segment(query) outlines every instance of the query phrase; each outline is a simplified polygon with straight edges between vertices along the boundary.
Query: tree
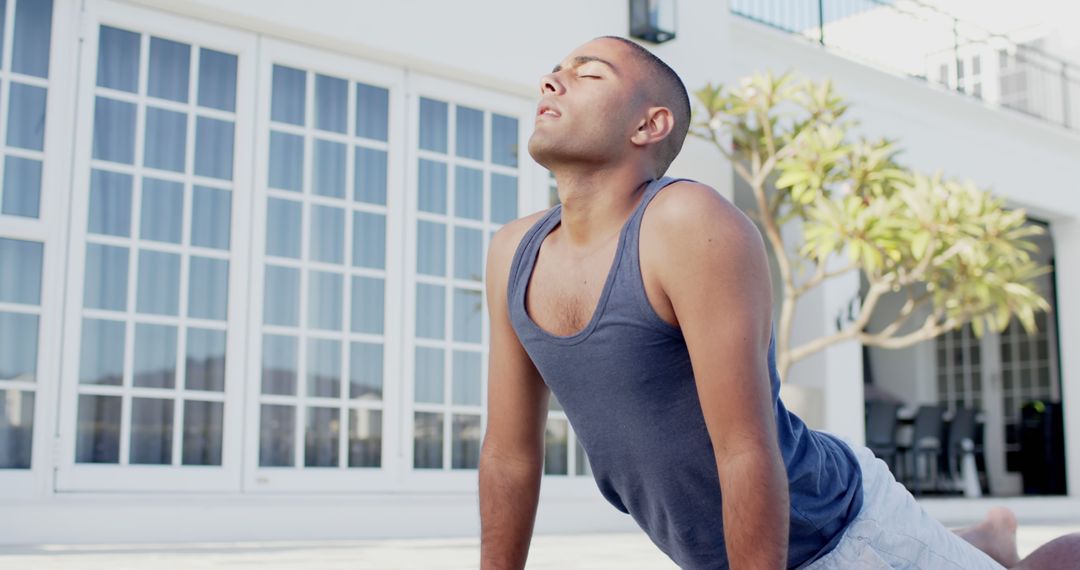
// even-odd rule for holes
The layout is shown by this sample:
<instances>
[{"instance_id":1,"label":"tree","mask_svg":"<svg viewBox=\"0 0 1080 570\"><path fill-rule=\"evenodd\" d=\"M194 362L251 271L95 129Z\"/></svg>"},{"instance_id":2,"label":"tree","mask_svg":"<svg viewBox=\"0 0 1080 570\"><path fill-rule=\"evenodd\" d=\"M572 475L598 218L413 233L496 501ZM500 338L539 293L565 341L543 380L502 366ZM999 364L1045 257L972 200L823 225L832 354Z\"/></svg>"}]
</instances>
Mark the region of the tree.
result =
<instances>
[{"instance_id":1,"label":"tree","mask_svg":"<svg viewBox=\"0 0 1080 570\"><path fill-rule=\"evenodd\" d=\"M834 91L829 79L819 83L771 73L748 76L731 87L710 84L695 93L701 109L696 110L690 133L713 143L752 190L757 207L747 213L759 224L776 260L784 289L777 334L777 367L782 379L792 364L832 344L850 340L877 347L904 348L969 323L980 338L988 327L1002 332L1015 314L1028 332L1036 331L1034 311L1050 311L1049 303L1036 291L1035 278L1050 270L1030 259L1037 246L1026 238L1043 233L1043 228L1026 223L1025 209L1005 209L1002 200L966 181L947 180L938 172L928 176L905 168L894 160L899 151L891 139L848 141L848 133L859 121L844 118L849 106ZM850 271L862 271L868 285L859 293L859 311L833 332L796 347L789 346L797 299L823 282ZM907 300L883 329L873 332L866 329L879 301L885 293L907 291ZM787 249L780 229L794 221L801 229L801 243L796 252ZM912 315L929 312L922 325L908 332L899 332Z\"/></svg>"}]
</instances>

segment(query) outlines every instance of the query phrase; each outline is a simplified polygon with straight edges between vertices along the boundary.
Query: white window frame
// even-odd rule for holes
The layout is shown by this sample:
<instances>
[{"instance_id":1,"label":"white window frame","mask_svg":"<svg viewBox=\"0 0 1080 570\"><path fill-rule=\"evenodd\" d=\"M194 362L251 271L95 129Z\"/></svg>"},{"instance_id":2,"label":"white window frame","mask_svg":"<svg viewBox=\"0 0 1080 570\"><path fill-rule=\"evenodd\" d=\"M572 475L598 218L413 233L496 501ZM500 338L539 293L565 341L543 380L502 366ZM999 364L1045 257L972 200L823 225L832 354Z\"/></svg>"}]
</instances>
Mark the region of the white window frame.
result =
<instances>
[{"instance_id":1,"label":"white window frame","mask_svg":"<svg viewBox=\"0 0 1080 570\"><path fill-rule=\"evenodd\" d=\"M79 96L75 127L75 152L70 207L69 263L67 269L64 356L59 418L59 438L56 478L56 491L178 491L226 492L240 490L241 463L240 446L245 357L242 341L247 335L243 320L249 271L251 188L250 178L252 113L256 35L198 20L108 0L88 0L82 21L83 47L79 64ZM230 239L226 363L226 385L220 399L225 402L221 466L183 466L88 464L75 463L75 452L79 383L78 379L88 213L99 25L113 26L237 55L236 101ZM125 359L130 363L134 339L126 335ZM124 416L122 420L121 458L128 443ZM144 130L137 118L136 147L141 145ZM129 297L137 292L130 287L134 277L129 275ZM130 246L129 255L135 255L139 248ZM178 246L186 254L193 252L186 246ZM143 49L139 58L149 57ZM133 224L132 239L138 234ZM186 287L181 283L181 297ZM178 360L185 357L178 351Z\"/></svg>"},{"instance_id":2,"label":"white window frame","mask_svg":"<svg viewBox=\"0 0 1080 570\"><path fill-rule=\"evenodd\" d=\"M399 418L402 435L400 453L404 458L403 483L407 489L436 492L475 492L477 487L477 469L414 469L413 443L414 435L414 387L416 335L416 308L415 295L417 276L415 269L417 261L418 159L427 152L419 149L419 100L423 97L474 108L485 112L485 137L490 138L490 113L517 118L518 122L518 217L548 208L549 179L547 171L532 160L527 153L528 140L535 117L536 100L492 91L448 79L417 73L410 73L408 82L409 128L408 132L405 240L404 254L407 277L403 288L407 300L403 317L405 346L400 379L403 389L402 410ZM487 433L487 384L490 343L485 274L481 287L482 315L481 343L482 347L481 433ZM580 482L561 476L544 479L544 488L561 496L595 496L595 489L582 486ZM457 157L448 152L448 186L454 183L453 164L457 162ZM448 451L453 432L444 432L444 458ZM452 414L456 405L444 402L442 413ZM447 150L452 150L456 131L452 128L447 131L452 142ZM490 228L483 231L484 244L490 242ZM452 347L455 341L449 338L436 342ZM447 260L448 272L452 273L452 251ZM454 125L455 115L451 108L448 125ZM489 188L489 176L484 176L485 188ZM490 168L493 172L503 169L497 165ZM485 169L492 165L485 161ZM448 219L456 219L448 213Z\"/></svg>"},{"instance_id":3,"label":"white window frame","mask_svg":"<svg viewBox=\"0 0 1080 570\"><path fill-rule=\"evenodd\" d=\"M401 432L397 426L400 402L400 378L402 250L401 225L403 174L402 152L405 138L404 95L405 73L399 69L283 40L263 38L260 43L257 117L255 131L256 149L251 274L255 286L249 291L247 351L248 359L244 453L245 472L244 491L255 493L294 492L316 493L325 492L386 491L398 489L400 485L401 458L396 452ZM377 86L389 89L389 117L387 151L387 197L384 338L382 461L379 468L352 467L259 467L260 410L261 400L274 398L261 395L261 377L265 257L269 142L273 68L276 64ZM298 382L298 396L284 398L296 410L297 438L294 445L303 450L304 408L303 382ZM305 179L310 179L314 153L305 152ZM347 445L348 417L341 417L343 441L339 441L339 450ZM307 302L305 281L302 277L299 296L301 315ZM306 112L311 113L315 102L308 92ZM348 370L343 370L342 389L348 390ZM304 364L298 360L298 378L305 374ZM306 339L308 331L302 318L299 327ZM349 286L350 271L345 268L345 287ZM302 251L306 251L307 237L302 235ZM355 121L354 104L347 115ZM313 267L306 261L300 261L302 267ZM309 195L297 194L297 201ZM344 266L350 267L347 253ZM347 307L343 307L346 321L348 314ZM343 353L349 348L345 341Z\"/></svg>"},{"instance_id":4,"label":"white window frame","mask_svg":"<svg viewBox=\"0 0 1080 570\"><path fill-rule=\"evenodd\" d=\"M60 360L52 349L61 345L61 311L64 287L64 266L68 187L71 160L68 127L74 119L73 109L72 60L78 48L78 9L76 0L54 0L51 31L49 76L46 80L13 74L9 64L4 65L0 75L3 91L3 109L7 108L9 80L13 75L21 82L47 87L46 118L43 153L43 160L38 219L0 215L0 237L39 242L43 248L40 304L36 310L28 310L25 305L0 304L0 310L36 314L38 318L36 377L32 385L10 384L34 393L33 430L30 469L0 469L0 499L44 496L51 491L54 456L53 443ZM3 51L5 63L12 62L14 27L14 2L8 0ZM6 137L7 116L0 123L4 129L0 133Z\"/></svg>"}]
</instances>

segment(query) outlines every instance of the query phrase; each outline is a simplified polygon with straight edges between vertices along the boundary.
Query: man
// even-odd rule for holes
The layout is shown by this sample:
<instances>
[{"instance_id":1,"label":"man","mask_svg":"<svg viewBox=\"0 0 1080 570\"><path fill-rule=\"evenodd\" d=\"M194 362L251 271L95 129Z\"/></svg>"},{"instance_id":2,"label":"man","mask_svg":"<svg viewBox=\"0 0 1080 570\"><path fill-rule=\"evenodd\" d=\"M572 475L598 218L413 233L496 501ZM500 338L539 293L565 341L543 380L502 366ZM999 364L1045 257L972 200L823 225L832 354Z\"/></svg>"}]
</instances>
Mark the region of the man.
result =
<instances>
[{"instance_id":1,"label":"man","mask_svg":"<svg viewBox=\"0 0 1080 570\"><path fill-rule=\"evenodd\" d=\"M779 401L771 309L771 288L762 238L747 217L707 185L661 177L682 146L689 126L690 106L684 85L671 69L645 49L623 38L602 37L582 45L540 80L541 98L529 147L530 155L556 175L561 204L507 224L493 238L487 258L486 283L491 325L487 430L479 464L482 569L524 568L538 501L549 390L556 394L588 455L600 492L615 507L630 515L662 551L683 568L966 568L1037 567L1016 559L1014 517L1000 508L980 524L954 534L932 520L868 449L829 433L811 430ZM1078 559L1080 536L1071 536L1042 547L1038 560Z\"/></svg>"}]
</instances>

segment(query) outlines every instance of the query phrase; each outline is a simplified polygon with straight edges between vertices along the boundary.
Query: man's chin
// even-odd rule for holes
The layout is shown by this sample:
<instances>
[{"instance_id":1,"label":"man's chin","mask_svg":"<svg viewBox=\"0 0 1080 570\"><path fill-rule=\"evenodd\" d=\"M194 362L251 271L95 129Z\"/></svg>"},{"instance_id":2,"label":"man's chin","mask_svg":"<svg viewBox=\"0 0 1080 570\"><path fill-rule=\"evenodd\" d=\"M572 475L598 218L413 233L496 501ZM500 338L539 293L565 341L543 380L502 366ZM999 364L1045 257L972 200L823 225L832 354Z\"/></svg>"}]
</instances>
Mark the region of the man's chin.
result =
<instances>
[{"instance_id":1,"label":"man's chin","mask_svg":"<svg viewBox=\"0 0 1080 570\"><path fill-rule=\"evenodd\" d=\"M548 141L534 134L528 141L528 151L533 160L539 164L550 170L552 164L556 164L558 161L557 157L558 153L557 148Z\"/></svg>"}]
</instances>

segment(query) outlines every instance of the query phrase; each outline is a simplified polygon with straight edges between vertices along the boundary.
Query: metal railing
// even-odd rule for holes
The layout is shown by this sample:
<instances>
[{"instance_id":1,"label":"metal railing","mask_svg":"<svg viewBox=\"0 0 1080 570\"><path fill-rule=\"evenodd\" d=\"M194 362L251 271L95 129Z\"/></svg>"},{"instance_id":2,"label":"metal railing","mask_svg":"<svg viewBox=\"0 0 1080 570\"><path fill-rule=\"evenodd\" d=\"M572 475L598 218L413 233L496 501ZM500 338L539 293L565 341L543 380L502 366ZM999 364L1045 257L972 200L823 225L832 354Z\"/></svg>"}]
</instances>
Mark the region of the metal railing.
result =
<instances>
[{"instance_id":1,"label":"metal railing","mask_svg":"<svg viewBox=\"0 0 1080 570\"><path fill-rule=\"evenodd\" d=\"M988 103L1023 113L1072 130L1080 130L1080 66L1046 51L1043 46L1045 38L1009 36L990 32L917 0L730 0L730 9L733 14L780 30L805 37L845 56L874 66L887 68L982 100Z\"/></svg>"}]
</instances>

